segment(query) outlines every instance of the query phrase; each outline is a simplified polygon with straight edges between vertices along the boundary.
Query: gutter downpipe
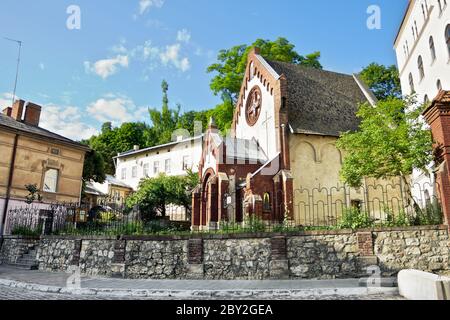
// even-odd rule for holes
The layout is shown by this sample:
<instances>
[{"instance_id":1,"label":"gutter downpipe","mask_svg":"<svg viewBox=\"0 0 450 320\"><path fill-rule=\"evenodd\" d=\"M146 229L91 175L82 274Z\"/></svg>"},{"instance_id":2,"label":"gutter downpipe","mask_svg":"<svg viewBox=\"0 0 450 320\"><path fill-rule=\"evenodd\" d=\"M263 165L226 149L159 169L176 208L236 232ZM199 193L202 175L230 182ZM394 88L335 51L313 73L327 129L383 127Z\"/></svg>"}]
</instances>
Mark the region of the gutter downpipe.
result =
<instances>
[{"instance_id":1,"label":"gutter downpipe","mask_svg":"<svg viewBox=\"0 0 450 320\"><path fill-rule=\"evenodd\" d=\"M3 238L5 227L6 219L9 203L10 196L13 177L15 163L16 157L17 146L18 142L19 134L16 133L14 140L13 151L12 153L10 166L6 197L5 201L5 205L3 210L2 217L0 232L0 249L3 242Z\"/></svg>"}]
</instances>

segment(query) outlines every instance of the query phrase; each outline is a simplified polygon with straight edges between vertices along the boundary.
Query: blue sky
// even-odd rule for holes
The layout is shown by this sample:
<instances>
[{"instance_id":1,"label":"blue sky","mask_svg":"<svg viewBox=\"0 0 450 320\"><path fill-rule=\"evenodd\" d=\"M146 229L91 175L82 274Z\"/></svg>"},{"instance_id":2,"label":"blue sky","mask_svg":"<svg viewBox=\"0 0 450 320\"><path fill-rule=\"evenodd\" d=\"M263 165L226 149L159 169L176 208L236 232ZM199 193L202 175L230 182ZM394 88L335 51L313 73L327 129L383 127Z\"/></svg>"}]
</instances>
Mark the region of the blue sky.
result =
<instances>
[{"instance_id":1,"label":"blue sky","mask_svg":"<svg viewBox=\"0 0 450 320\"><path fill-rule=\"evenodd\" d=\"M112 121L116 126L125 121L148 121L147 107L161 107L160 83L164 78L170 83L169 96L172 106L180 102L183 111L198 110L214 107L221 100L212 94L209 85L212 75L206 73L207 66L214 62L218 51L239 44L252 43L256 38L273 39L282 36L290 40L301 55L321 50L324 69L347 73L356 72L373 61L385 64L395 64L393 42L407 4L407 0L323 0L319 1L301 0L226 0L132 0L122 1L100 0L44 0L36 1L14 0L0 0L0 108L8 106L14 83L17 45L2 39L8 37L24 41L17 94L20 98L43 105L42 126L74 139L86 138L98 131L103 121ZM67 9L71 5L78 5L81 11L81 30L71 30L66 27ZM369 30L366 25L369 5L378 5L381 9L381 30Z\"/></svg>"}]
</instances>

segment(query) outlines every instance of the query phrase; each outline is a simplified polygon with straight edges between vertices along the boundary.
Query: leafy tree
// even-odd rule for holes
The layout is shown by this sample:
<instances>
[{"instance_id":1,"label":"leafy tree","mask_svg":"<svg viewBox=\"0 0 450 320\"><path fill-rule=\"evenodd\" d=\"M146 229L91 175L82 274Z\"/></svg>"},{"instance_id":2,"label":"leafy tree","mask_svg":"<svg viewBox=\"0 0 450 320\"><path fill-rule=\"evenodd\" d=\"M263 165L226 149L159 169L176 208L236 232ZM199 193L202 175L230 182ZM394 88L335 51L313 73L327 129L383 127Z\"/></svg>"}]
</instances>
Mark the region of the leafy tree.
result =
<instances>
[{"instance_id":1,"label":"leafy tree","mask_svg":"<svg viewBox=\"0 0 450 320\"><path fill-rule=\"evenodd\" d=\"M105 163L103 158L101 154L95 150L91 150L91 151L87 153L85 158L83 172L83 181L87 182L92 180L99 183L103 183L106 179L105 168Z\"/></svg>"},{"instance_id":2,"label":"leafy tree","mask_svg":"<svg viewBox=\"0 0 450 320\"><path fill-rule=\"evenodd\" d=\"M384 100L388 98L401 98L402 96L399 74L397 67L395 65L387 66L382 65L375 63L371 63L370 65L363 69L363 71L359 74L362 79L369 87L374 93L374 94L378 100Z\"/></svg>"},{"instance_id":3,"label":"leafy tree","mask_svg":"<svg viewBox=\"0 0 450 320\"><path fill-rule=\"evenodd\" d=\"M107 133L111 131L112 131L112 123L110 122L105 122L102 126L101 132L103 133Z\"/></svg>"},{"instance_id":4,"label":"leafy tree","mask_svg":"<svg viewBox=\"0 0 450 320\"><path fill-rule=\"evenodd\" d=\"M138 191L130 196L126 201L127 207L132 208L130 207L138 206L144 221L148 221L154 219L157 215L166 216L166 206L171 204L184 206L188 214L191 212L191 197L190 192L198 183L198 175L191 172L186 177L173 176L169 176L162 174L155 178L143 179L139 185Z\"/></svg>"},{"instance_id":5,"label":"leafy tree","mask_svg":"<svg viewBox=\"0 0 450 320\"><path fill-rule=\"evenodd\" d=\"M206 123L207 124L210 117L214 117L216 124L218 128L222 133L226 133L227 130L230 129L232 123L235 106L234 105L230 99L225 100L222 104L217 105L215 109L211 110L210 114L209 112L209 117L207 118Z\"/></svg>"},{"instance_id":6,"label":"leafy tree","mask_svg":"<svg viewBox=\"0 0 450 320\"><path fill-rule=\"evenodd\" d=\"M138 122L139 123L123 123L120 127L112 128L109 123L104 124L102 128L102 132L100 135L92 137L83 143L88 144L91 148L101 155L105 164L105 174L115 174L115 168L113 158L119 153L133 149L133 145L145 146L147 143L149 127L146 124Z\"/></svg>"},{"instance_id":7,"label":"leafy tree","mask_svg":"<svg viewBox=\"0 0 450 320\"><path fill-rule=\"evenodd\" d=\"M411 174L414 168L425 169L427 164L432 160L432 140L430 131L425 129L419 118L424 106L415 107L414 99L410 98L404 100L392 98L385 101L381 101L374 107L368 104L362 104L359 108L357 115L361 120L359 131L344 133L337 142L337 147L343 150L346 154L341 172L342 179L351 186L356 187L361 186L364 177L372 177L377 179L401 176L406 188L408 185L407 176Z\"/></svg>"},{"instance_id":8,"label":"leafy tree","mask_svg":"<svg viewBox=\"0 0 450 320\"><path fill-rule=\"evenodd\" d=\"M153 126L154 136L156 139L155 144L163 144L171 141L172 132L176 129L180 116L180 111L181 107L178 104L176 109L170 109L169 106L168 91L169 87L167 82L164 79L161 86L163 93L163 99L162 110L160 111L156 109L149 109L150 118L152 122Z\"/></svg>"},{"instance_id":9,"label":"leafy tree","mask_svg":"<svg viewBox=\"0 0 450 320\"><path fill-rule=\"evenodd\" d=\"M244 77L245 70L247 65L247 57L250 50L255 47L260 48L261 55L270 60L274 60L308 66L316 68L322 68L319 61L320 53L316 52L305 56L301 56L294 50L295 46L286 39L281 37L274 41L258 39L251 45L241 45L235 46L229 49L221 50L218 55L218 62L213 64L208 67L207 72L216 72L217 74L212 80L210 85L213 92L217 95L221 95L223 99L231 99L233 104L236 102Z\"/></svg>"}]
</instances>

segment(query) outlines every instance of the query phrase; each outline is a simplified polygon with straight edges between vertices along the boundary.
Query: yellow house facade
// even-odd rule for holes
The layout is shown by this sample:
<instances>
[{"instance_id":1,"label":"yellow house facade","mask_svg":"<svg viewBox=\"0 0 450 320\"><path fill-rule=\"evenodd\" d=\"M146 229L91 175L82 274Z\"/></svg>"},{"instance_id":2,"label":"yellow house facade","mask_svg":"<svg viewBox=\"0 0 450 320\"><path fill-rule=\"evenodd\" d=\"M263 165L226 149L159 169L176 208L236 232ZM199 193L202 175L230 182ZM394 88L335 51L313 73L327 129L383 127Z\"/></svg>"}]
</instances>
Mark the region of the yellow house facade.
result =
<instances>
[{"instance_id":1,"label":"yellow house facade","mask_svg":"<svg viewBox=\"0 0 450 320\"><path fill-rule=\"evenodd\" d=\"M76 203L80 201L82 186L82 177L85 154L90 149L86 146L39 127L41 107L32 103L19 100L11 107L4 109L0 117L0 214L2 218L0 222L4 222L6 213L11 208L26 205L24 201L29 193L25 185L36 185L42 198L42 203L35 204L44 206L49 203L60 202L67 202Z\"/></svg>"}]
</instances>

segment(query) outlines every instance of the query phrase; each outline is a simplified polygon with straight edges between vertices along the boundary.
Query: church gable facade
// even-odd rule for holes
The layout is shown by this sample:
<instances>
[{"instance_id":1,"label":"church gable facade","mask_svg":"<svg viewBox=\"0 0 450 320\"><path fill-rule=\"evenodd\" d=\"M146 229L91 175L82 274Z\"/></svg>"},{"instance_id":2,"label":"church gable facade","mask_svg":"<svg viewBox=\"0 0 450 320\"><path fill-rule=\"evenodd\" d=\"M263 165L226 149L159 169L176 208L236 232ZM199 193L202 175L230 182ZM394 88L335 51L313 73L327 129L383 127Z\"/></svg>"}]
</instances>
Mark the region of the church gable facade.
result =
<instances>
[{"instance_id":1,"label":"church gable facade","mask_svg":"<svg viewBox=\"0 0 450 320\"><path fill-rule=\"evenodd\" d=\"M224 138L219 134L212 120L205 135L200 171L201 184L193 192L193 211L192 224L193 230L206 230L220 228L222 222L242 222L251 214L265 221L278 222L288 219L298 225L304 224L303 211L304 195L301 191L308 189L336 186L340 184L339 175L343 156L334 145L341 132L357 129L359 124L355 114L359 103L376 100L357 77L303 67L264 59L256 48L249 53L244 80L236 106L230 136ZM352 199L341 199L348 202Z\"/></svg>"}]
</instances>

